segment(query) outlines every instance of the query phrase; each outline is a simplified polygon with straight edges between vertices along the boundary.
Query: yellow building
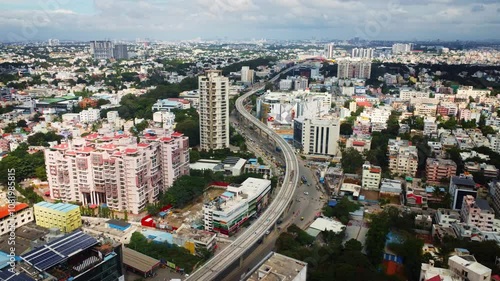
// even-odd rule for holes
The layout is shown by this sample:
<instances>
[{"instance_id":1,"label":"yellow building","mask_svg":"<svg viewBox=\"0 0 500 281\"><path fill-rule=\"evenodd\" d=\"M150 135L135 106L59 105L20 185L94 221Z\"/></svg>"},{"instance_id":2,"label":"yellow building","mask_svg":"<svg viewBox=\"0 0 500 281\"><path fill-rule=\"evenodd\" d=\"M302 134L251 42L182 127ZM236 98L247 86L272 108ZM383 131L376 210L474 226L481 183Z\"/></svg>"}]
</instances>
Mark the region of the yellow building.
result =
<instances>
[{"instance_id":1,"label":"yellow building","mask_svg":"<svg viewBox=\"0 0 500 281\"><path fill-rule=\"evenodd\" d=\"M37 225L42 227L49 228L57 227L63 232L69 233L76 229L81 227L82 223L80 211L79 206L65 203L57 203L55 204L47 202L41 202L34 205L34 210L35 220Z\"/></svg>"}]
</instances>

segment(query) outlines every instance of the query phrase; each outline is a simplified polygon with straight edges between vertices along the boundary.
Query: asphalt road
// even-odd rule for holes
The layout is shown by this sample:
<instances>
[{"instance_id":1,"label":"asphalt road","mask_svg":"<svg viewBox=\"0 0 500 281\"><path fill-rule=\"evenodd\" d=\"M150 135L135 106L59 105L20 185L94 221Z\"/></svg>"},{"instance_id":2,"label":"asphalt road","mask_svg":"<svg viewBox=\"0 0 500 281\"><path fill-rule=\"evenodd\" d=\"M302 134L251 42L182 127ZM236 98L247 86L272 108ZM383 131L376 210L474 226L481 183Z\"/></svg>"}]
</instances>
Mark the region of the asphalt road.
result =
<instances>
[{"instance_id":1,"label":"asphalt road","mask_svg":"<svg viewBox=\"0 0 500 281\"><path fill-rule=\"evenodd\" d=\"M326 201L326 197L318 187L317 179L311 169L305 167L306 162L302 161L297 154L300 176L305 175L307 182L311 185L305 184L299 184L294 193L294 200L289 212L284 215L280 229L277 228L267 236L259 246L245 259L240 267L234 270L223 279L225 281L238 281L243 274L247 273L248 269L252 269L273 250L276 240L281 232L286 231L287 226L294 224L305 230L312 222L318 212L320 212ZM255 131L235 123L235 119L231 119L233 126L240 134L243 133L248 142L247 146L255 145L259 148L255 149L259 151L265 150L268 157L276 157L277 153L273 151L273 147ZM319 199L321 195L324 199ZM306 191L308 195L304 194Z\"/></svg>"},{"instance_id":2,"label":"asphalt road","mask_svg":"<svg viewBox=\"0 0 500 281\"><path fill-rule=\"evenodd\" d=\"M261 123L247 111L243 105L243 100L260 90L264 89L264 86L253 89L236 100L236 107L239 113L247 121L263 131L268 133L270 138L282 149L282 153L286 160L287 166L286 172L284 176L283 184L277 190L276 195L268 207L255 222L251 224L249 228L231 244L195 271L192 275L188 277L188 280L214 280L226 275L231 266L249 251L253 251L257 242L262 240L264 236L267 236L268 231L273 228L275 224L293 200L296 187L299 181L299 173L298 160L292 149L284 140L271 130ZM271 81L278 79L280 75L276 75Z\"/></svg>"}]
</instances>

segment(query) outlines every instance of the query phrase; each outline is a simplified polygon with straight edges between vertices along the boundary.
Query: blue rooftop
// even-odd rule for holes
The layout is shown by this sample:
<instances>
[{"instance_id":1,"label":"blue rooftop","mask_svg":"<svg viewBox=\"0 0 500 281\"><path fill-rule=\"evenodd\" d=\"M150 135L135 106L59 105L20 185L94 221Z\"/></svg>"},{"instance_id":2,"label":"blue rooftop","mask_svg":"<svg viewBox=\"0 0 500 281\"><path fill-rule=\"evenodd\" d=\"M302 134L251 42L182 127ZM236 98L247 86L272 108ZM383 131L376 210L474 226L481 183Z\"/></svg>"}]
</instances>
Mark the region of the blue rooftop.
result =
<instances>
[{"instance_id":1,"label":"blue rooftop","mask_svg":"<svg viewBox=\"0 0 500 281\"><path fill-rule=\"evenodd\" d=\"M399 244L403 243L405 239L403 239L405 238L397 233L393 232L389 232L387 235L386 240L386 245L394 243Z\"/></svg>"},{"instance_id":2,"label":"blue rooftop","mask_svg":"<svg viewBox=\"0 0 500 281\"><path fill-rule=\"evenodd\" d=\"M155 104L161 104L163 106L168 106L175 107L179 105L179 102L178 101L166 100L157 100L159 101Z\"/></svg>"},{"instance_id":3,"label":"blue rooftop","mask_svg":"<svg viewBox=\"0 0 500 281\"><path fill-rule=\"evenodd\" d=\"M225 192L222 194L223 196L231 198L235 196L234 195L232 192L225 191L227 192Z\"/></svg>"},{"instance_id":4,"label":"blue rooftop","mask_svg":"<svg viewBox=\"0 0 500 281\"><path fill-rule=\"evenodd\" d=\"M7 253L0 251L0 269L2 269L8 266L9 265L10 257Z\"/></svg>"},{"instance_id":5,"label":"blue rooftop","mask_svg":"<svg viewBox=\"0 0 500 281\"><path fill-rule=\"evenodd\" d=\"M71 204L65 203L56 203L44 202L40 202L34 205L37 206L48 208L57 211L64 212L68 212L73 210L79 208L79 206Z\"/></svg>"},{"instance_id":6,"label":"blue rooftop","mask_svg":"<svg viewBox=\"0 0 500 281\"><path fill-rule=\"evenodd\" d=\"M148 230L144 230L140 232L145 236L145 237L154 241L154 242L161 243L167 242L169 244L173 244L173 237L171 233L166 232L162 231Z\"/></svg>"},{"instance_id":7,"label":"blue rooftop","mask_svg":"<svg viewBox=\"0 0 500 281\"><path fill-rule=\"evenodd\" d=\"M430 186L428 186L425 188L427 193L431 193L434 192L435 188L436 187ZM438 189L442 192L445 192L445 189L441 187Z\"/></svg>"},{"instance_id":8,"label":"blue rooftop","mask_svg":"<svg viewBox=\"0 0 500 281\"><path fill-rule=\"evenodd\" d=\"M455 252L465 255L467 255L471 253L466 249L462 248L455 248Z\"/></svg>"}]
</instances>

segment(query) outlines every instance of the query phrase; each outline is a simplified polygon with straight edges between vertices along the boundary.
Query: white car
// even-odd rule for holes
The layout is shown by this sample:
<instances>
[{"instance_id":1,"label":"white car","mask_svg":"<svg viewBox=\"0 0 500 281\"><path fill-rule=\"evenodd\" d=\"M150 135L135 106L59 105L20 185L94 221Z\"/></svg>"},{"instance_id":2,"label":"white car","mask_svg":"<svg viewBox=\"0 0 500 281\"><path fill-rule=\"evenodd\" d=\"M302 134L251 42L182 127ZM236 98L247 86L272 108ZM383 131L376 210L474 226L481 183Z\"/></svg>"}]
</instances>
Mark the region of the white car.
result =
<instances>
[{"instance_id":1,"label":"white car","mask_svg":"<svg viewBox=\"0 0 500 281\"><path fill-rule=\"evenodd\" d=\"M305 191L304 193L305 195L309 195L309 192Z\"/></svg>"}]
</instances>

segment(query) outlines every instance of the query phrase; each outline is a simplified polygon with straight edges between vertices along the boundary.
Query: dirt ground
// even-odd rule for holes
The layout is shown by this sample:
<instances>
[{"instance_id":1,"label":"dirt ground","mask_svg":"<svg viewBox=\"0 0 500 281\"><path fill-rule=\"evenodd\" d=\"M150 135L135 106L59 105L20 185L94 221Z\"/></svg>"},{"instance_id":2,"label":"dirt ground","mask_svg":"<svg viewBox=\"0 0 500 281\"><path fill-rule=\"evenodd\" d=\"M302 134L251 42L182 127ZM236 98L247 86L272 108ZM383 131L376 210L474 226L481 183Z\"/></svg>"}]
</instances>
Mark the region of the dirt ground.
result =
<instances>
[{"instance_id":1,"label":"dirt ground","mask_svg":"<svg viewBox=\"0 0 500 281\"><path fill-rule=\"evenodd\" d=\"M379 192L374 190L364 190L362 189L360 193L361 196L362 194L365 198L365 200L369 200L378 201L379 197Z\"/></svg>"},{"instance_id":2,"label":"dirt ground","mask_svg":"<svg viewBox=\"0 0 500 281\"><path fill-rule=\"evenodd\" d=\"M389 204L401 205L399 204L401 204L400 197L398 196L386 196L382 197L385 199L389 199L390 200Z\"/></svg>"},{"instance_id":3,"label":"dirt ground","mask_svg":"<svg viewBox=\"0 0 500 281\"><path fill-rule=\"evenodd\" d=\"M190 223L201 219L203 215L202 208L204 203L212 200L218 196L225 192L225 189L219 188L210 188L205 192L204 196L200 197L196 202L187 206L182 209L175 209L167 216L166 220L169 224L175 227L180 227L184 223Z\"/></svg>"}]
</instances>

